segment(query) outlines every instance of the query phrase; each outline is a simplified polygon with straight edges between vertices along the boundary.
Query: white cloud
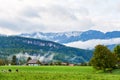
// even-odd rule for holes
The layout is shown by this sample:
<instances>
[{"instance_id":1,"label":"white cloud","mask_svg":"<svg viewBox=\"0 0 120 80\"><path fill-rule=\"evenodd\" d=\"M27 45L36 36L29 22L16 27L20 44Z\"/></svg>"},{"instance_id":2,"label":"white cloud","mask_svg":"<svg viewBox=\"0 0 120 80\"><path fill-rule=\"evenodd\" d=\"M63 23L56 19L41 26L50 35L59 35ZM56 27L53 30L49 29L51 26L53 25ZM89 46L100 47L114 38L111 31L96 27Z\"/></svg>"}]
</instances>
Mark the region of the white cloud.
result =
<instances>
[{"instance_id":1,"label":"white cloud","mask_svg":"<svg viewBox=\"0 0 120 80\"><path fill-rule=\"evenodd\" d=\"M1 28L0 26L0 33L3 34L10 35L19 34L19 33L5 28Z\"/></svg>"},{"instance_id":2,"label":"white cloud","mask_svg":"<svg viewBox=\"0 0 120 80\"><path fill-rule=\"evenodd\" d=\"M0 26L1 28L5 28L11 30L15 32L30 32L39 31L46 32L50 32L55 31L53 32L68 31L79 31L84 30L95 29L106 32L106 31L119 30L120 30L120 7L119 5L120 1L118 0L76 0L51 0L53 1L49 0L0 0Z\"/></svg>"},{"instance_id":3,"label":"white cloud","mask_svg":"<svg viewBox=\"0 0 120 80\"><path fill-rule=\"evenodd\" d=\"M75 47L83 49L94 49L95 46L99 44L106 45L119 44L120 44L120 38L115 38L111 39L105 39L107 40L96 39L85 41L84 42L80 41L70 43L66 44L65 45L73 47Z\"/></svg>"}]
</instances>

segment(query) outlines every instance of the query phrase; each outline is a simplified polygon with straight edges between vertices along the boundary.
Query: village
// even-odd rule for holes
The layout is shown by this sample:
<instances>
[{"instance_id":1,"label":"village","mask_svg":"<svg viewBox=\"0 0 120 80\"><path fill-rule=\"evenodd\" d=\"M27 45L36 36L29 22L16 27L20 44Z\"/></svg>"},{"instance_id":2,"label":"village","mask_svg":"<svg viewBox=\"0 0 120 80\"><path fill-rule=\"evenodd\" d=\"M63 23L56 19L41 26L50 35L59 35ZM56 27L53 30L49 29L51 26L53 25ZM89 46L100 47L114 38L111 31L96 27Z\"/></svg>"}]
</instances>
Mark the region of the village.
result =
<instances>
[{"instance_id":1,"label":"village","mask_svg":"<svg viewBox=\"0 0 120 80\"><path fill-rule=\"evenodd\" d=\"M39 60L35 59L32 59L34 60L29 60L26 65L31 66L43 66L41 65L46 66L51 66L49 65L54 66L52 65L56 66L58 65L61 66L59 65L64 66L75 66L75 64L68 63L62 62L50 62L52 63L48 62L50 63L46 62L42 62L42 64Z\"/></svg>"}]
</instances>

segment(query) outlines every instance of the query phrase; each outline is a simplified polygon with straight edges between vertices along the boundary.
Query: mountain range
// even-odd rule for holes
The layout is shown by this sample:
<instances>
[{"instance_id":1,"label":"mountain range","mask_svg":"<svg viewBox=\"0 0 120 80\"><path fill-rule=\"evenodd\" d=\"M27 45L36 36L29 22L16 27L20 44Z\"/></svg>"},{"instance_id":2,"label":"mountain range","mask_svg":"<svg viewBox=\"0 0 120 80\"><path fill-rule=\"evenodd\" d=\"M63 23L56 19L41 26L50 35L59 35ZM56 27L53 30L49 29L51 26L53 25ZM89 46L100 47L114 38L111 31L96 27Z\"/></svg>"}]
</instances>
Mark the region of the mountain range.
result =
<instances>
[{"instance_id":1,"label":"mountain range","mask_svg":"<svg viewBox=\"0 0 120 80\"><path fill-rule=\"evenodd\" d=\"M44 33L40 32L28 33L24 33L17 36L19 36L31 38L46 40L57 42L68 46L80 48L85 49L92 49L98 44L102 44L107 46L112 49L116 44L120 44L120 31L116 31L108 32L104 33L104 32L93 30L89 30L87 31L75 31L69 32L53 33Z\"/></svg>"},{"instance_id":2,"label":"mountain range","mask_svg":"<svg viewBox=\"0 0 120 80\"><path fill-rule=\"evenodd\" d=\"M13 36L0 35L0 58L6 59L10 59L12 57L10 56L16 55L19 60L24 61L27 59L25 58L31 57L34 59L38 59L42 62L46 62L57 61L73 63L82 63L87 62L91 59L94 47L98 44L103 44L105 45L112 50L116 44L120 44L120 31L107 32L105 33L98 31L94 30L90 30L88 31L83 31L85 32L79 31L66 32L56 33L45 33L41 32L27 33L23 33L19 35Z\"/></svg>"}]
</instances>

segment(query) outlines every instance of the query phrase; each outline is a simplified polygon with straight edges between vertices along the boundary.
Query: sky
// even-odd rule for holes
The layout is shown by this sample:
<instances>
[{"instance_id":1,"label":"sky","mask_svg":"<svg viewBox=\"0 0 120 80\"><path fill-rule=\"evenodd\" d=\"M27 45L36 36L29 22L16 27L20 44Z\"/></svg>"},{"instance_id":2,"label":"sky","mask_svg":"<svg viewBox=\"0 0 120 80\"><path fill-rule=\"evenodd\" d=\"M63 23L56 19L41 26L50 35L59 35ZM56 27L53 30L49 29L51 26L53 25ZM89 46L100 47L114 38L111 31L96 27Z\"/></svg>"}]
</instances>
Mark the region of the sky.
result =
<instances>
[{"instance_id":1,"label":"sky","mask_svg":"<svg viewBox=\"0 0 120 80\"><path fill-rule=\"evenodd\" d=\"M120 32L120 0L0 0L0 33L10 35L22 33L41 32L58 32L79 31L94 30L98 30L104 32L119 30Z\"/></svg>"}]
</instances>

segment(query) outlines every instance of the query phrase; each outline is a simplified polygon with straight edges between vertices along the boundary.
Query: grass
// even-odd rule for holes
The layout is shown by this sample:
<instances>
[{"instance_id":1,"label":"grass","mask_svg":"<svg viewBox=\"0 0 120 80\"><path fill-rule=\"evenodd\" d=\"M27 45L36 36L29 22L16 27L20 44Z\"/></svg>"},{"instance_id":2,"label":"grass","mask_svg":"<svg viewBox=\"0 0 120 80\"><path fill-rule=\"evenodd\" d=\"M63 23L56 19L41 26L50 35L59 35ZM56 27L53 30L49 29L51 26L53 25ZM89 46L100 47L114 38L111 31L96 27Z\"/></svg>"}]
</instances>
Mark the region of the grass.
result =
<instances>
[{"instance_id":1,"label":"grass","mask_svg":"<svg viewBox=\"0 0 120 80\"><path fill-rule=\"evenodd\" d=\"M77 66L73 67L67 66L0 66L0 80L120 80L120 70L114 70L113 73L110 73L96 72L92 67L88 66ZM2 70L7 70L10 69L13 71L11 72L2 72ZM20 71L18 72L14 71L17 69Z\"/></svg>"}]
</instances>

